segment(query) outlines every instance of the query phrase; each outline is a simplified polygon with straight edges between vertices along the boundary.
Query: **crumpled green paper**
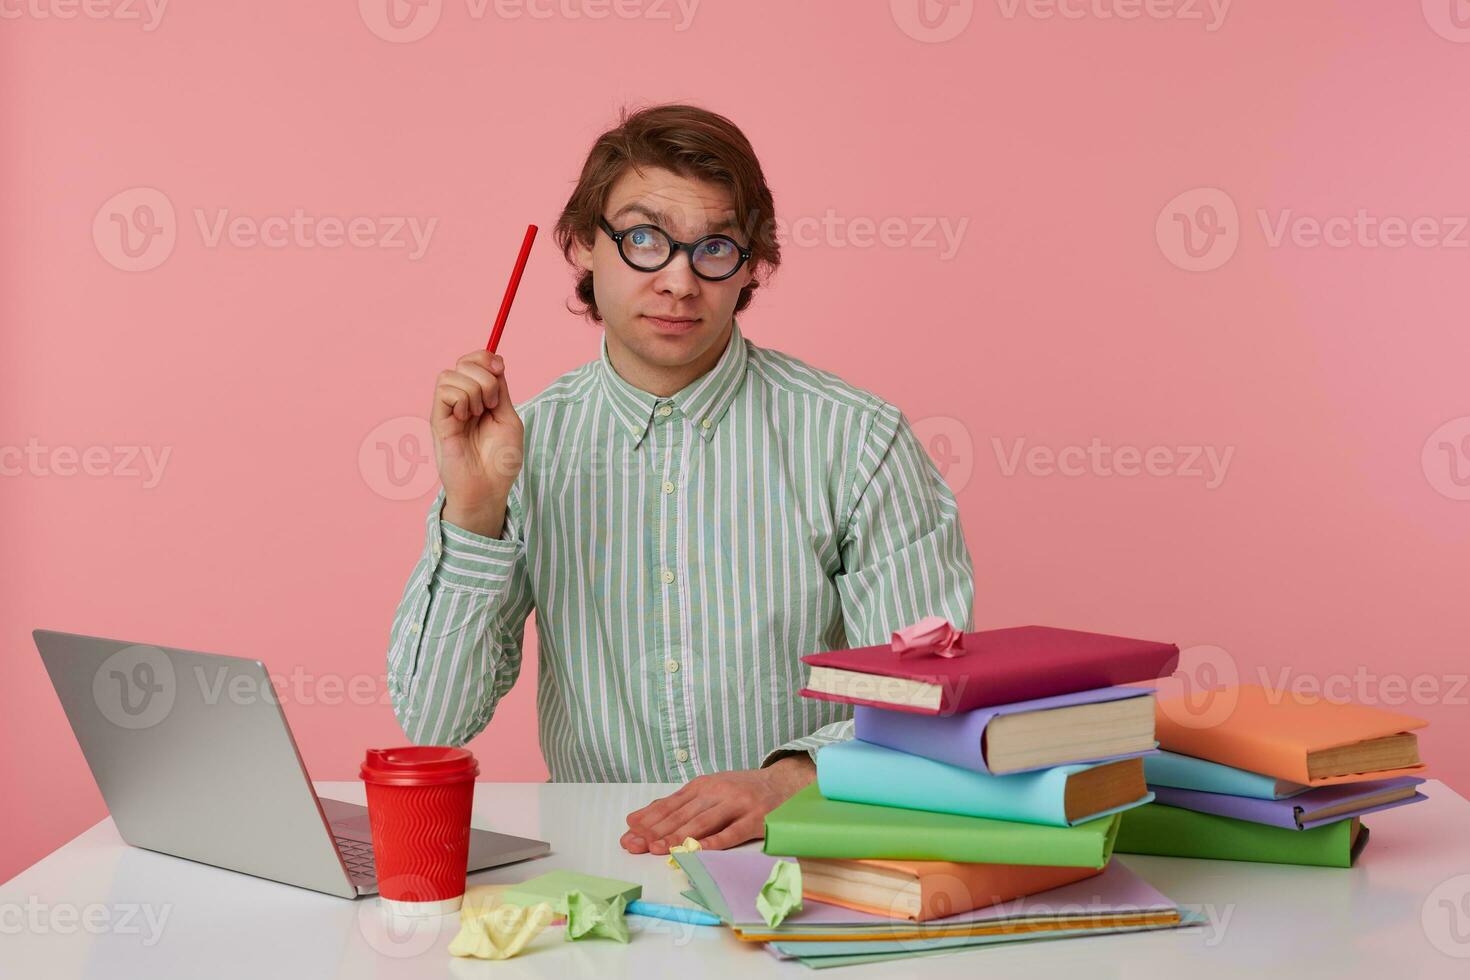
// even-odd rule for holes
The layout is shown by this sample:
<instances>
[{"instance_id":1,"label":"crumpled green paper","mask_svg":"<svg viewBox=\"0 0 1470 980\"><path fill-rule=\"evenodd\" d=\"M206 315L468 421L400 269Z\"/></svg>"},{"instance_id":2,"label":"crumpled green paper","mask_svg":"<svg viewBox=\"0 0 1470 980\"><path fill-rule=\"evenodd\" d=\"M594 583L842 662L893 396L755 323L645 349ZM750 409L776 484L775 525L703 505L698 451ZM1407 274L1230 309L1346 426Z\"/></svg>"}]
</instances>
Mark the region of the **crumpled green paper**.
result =
<instances>
[{"instance_id":1,"label":"crumpled green paper","mask_svg":"<svg viewBox=\"0 0 1470 980\"><path fill-rule=\"evenodd\" d=\"M578 890L567 892L558 902L556 911L567 917L566 940L573 941L591 937L607 938L626 944L631 940L625 917L626 899L621 895L616 896L611 902L599 901Z\"/></svg>"},{"instance_id":2,"label":"crumpled green paper","mask_svg":"<svg viewBox=\"0 0 1470 980\"><path fill-rule=\"evenodd\" d=\"M529 907L501 904L482 906L462 912L459 932L451 942L447 950L454 956L496 960L507 959L516 955L550 923L554 915L551 904L543 902Z\"/></svg>"},{"instance_id":3,"label":"crumpled green paper","mask_svg":"<svg viewBox=\"0 0 1470 980\"><path fill-rule=\"evenodd\" d=\"M696 852L702 849L698 840L691 837L686 837L682 843L671 846L669 850L669 855L667 859L667 864L672 868L678 869L680 867L674 856L675 853L692 852Z\"/></svg>"},{"instance_id":4,"label":"crumpled green paper","mask_svg":"<svg viewBox=\"0 0 1470 980\"><path fill-rule=\"evenodd\" d=\"M799 863L788 861L777 861L773 866L769 876L758 892L755 903L766 924L771 927L778 926L791 912L802 910L802 879Z\"/></svg>"}]
</instances>

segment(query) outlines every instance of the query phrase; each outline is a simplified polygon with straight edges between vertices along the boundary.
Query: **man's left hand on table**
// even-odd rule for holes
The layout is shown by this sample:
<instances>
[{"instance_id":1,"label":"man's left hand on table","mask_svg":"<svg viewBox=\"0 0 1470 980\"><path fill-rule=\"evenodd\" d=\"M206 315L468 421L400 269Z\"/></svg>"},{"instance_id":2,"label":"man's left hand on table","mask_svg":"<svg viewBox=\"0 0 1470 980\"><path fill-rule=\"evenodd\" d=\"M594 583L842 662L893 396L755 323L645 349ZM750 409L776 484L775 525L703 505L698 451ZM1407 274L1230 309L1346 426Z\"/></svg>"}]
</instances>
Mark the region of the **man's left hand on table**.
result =
<instances>
[{"instance_id":1,"label":"man's left hand on table","mask_svg":"<svg viewBox=\"0 0 1470 980\"><path fill-rule=\"evenodd\" d=\"M629 829L620 839L620 845L631 853L668 854L669 848L692 836L705 849L725 849L763 836L765 815L815 779L815 766L808 754L800 753L781 758L762 769L727 771L698 776L673 793L627 815Z\"/></svg>"}]
</instances>

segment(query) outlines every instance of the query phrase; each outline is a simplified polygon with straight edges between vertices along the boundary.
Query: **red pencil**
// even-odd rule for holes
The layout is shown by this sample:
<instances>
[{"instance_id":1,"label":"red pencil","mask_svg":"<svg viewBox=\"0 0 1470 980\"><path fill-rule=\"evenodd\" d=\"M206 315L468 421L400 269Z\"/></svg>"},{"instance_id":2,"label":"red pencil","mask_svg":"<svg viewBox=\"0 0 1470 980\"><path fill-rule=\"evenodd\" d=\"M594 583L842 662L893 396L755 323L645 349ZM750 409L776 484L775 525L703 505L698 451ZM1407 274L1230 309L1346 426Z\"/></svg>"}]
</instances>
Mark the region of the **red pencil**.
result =
<instances>
[{"instance_id":1,"label":"red pencil","mask_svg":"<svg viewBox=\"0 0 1470 980\"><path fill-rule=\"evenodd\" d=\"M537 231L537 226L531 223L527 229L509 282L505 293L486 348L490 352L495 353L502 333Z\"/></svg>"}]
</instances>

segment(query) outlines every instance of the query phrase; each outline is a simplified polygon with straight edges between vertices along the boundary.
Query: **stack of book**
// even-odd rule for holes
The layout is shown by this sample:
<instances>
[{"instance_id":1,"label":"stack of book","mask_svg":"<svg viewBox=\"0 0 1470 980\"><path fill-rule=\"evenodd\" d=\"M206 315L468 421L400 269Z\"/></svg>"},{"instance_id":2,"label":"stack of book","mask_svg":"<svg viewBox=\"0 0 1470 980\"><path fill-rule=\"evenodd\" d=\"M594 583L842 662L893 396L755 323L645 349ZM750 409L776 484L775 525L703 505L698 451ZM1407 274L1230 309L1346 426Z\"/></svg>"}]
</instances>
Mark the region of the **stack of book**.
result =
<instances>
[{"instance_id":1,"label":"stack of book","mask_svg":"<svg viewBox=\"0 0 1470 980\"><path fill-rule=\"evenodd\" d=\"M1122 866L1109 867L1122 812L1151 802L1142 758L1156 749L1154 693L1149 688L1119 686L1169 675L1178 661L1178 648L1170 644L1030 625L964 634L954 650L914 650L896 635L893 645L809 654L810 678L802 695L855 704L855 739L823 747L816 755L817 780L770 813L765 822L764 854L798 858L805 899L886 920L944 925L973 921L978 911L1030 896L1061 895L1081 882L1092 897L1087 922L1096 931L1115 931L1135 913L1138 881ZM1150 910L1152 929L1187 923L1172 904ZM1031 928L1085 935L1077 920L1054 916Z\"/></svg>"},{"instance_id":2,"label":"stack of book","mask_svg":"<svg viewBox=\"0 0 1470 980\"><path fill-rule=\"evenodd\" d=\"M1363 815L1424 800L1419 773L1423 771L1414 730L1426 726L1422 719L1362 705L1335 702L1249 685L1214 690L1210 711L1197 711L1182 697L1158 702L1156 726L1162 751L1145 759L1145 776L1156 800L1125 815L1115 847L1117 852L1342 867L1350 867L1369 840L1368 828L1359 820Z\"/></svg>"}]
</instances>

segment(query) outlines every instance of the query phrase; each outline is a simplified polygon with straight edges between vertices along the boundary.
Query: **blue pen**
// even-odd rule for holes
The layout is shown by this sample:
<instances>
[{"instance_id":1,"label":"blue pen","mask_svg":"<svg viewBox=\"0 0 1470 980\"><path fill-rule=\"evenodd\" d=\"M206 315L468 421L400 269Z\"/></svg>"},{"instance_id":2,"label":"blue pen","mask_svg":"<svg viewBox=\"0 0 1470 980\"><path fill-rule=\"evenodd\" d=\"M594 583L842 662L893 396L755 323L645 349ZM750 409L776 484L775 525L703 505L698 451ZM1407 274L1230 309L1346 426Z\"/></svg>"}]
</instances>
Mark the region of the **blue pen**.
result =
<instances>
[{"instance_id":1,"label":"blue pen","mask_svg":"<svg viewBox=\"0 0 1470 980\"><path fill-rule=\"evenodd\" d=\"M695 909L634 900L626 905L626 913L690 924L717 926L723 924L719 917L711 913Z\"/></svg>"}]
</instances>

